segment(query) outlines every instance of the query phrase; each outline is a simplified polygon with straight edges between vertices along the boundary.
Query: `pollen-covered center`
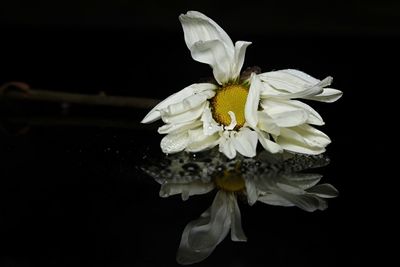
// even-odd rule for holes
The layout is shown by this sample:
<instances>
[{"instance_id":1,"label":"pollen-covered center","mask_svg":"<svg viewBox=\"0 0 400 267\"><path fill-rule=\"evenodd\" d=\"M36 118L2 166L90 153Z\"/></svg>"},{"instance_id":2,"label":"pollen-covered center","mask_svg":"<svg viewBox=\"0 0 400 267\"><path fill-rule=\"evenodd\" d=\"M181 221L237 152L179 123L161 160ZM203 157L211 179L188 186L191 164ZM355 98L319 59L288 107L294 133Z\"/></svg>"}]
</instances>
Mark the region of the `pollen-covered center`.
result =
<instances>
[{"instance_id":1,"label":"pollen-covered center","mask_svg":"<svg viewBox=\"0 0 400 267\"><path fill-rule=\"evenodd\" d=\"M219 123L226 126L230 125L231 122L231 118L228 112L232 111L235 115L237 123L235 128L237 129L241 127L245 124L245 117L244 113L246 100L248 95L248 89L241 85L229 85L218 90L216 94L211 100L213 118Z\"/></svg>"},{"instance_id":2,"label":"pollen-covered center","mask_svg":"<svg viewBox=\"0 0 400 267\"><path fill-rule=\"evenodd\" d=\"M236 171L225 171L224 173L214 178L214 182L217 188L230 192L234 192L243 191L245 188L245 182L241 174Z\"/></svg>"}]
</instances>

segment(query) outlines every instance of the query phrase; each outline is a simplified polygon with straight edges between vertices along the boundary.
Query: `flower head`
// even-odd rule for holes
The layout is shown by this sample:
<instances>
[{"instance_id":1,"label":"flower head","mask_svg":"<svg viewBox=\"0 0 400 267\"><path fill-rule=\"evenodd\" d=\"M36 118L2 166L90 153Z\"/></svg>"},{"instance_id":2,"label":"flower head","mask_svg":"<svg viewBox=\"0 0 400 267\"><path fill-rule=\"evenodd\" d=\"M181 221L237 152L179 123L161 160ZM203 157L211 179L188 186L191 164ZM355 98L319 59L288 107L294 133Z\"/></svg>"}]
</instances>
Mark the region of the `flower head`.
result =
<instances>
[{"instance_id":1,"label":"flower head","mask_svg":"<svg viewBox=\"0 0 400 267\"><path fill-rule=\"evenodd\" d=\"M295 99L306 99L332 103L341 97L342 92L328 87L333 79L329 76L321 81L297 70L288 69L257 74L253 73L248 77L241 76L241 71L244 61L246 49L251 43L244 41L238 41L234 44L225 31L211 19L198 11L190 11L179 16L184 32L185 42L191 53L193 59L199 62L209 64L212 68L216 83L199 83L193 84L170 96L161 102L147 114L141 123L149 123L161 118L165 124L158 129L159 134L167 134L160 143L163 153L175 153L181 151L197 152L219 146L219 151L224 153L230 159L234 158L238 152L244 156L255 157L258 141L264 149L272 153L278 153L284 150L304 154L319 154L324 152L326 147L330 142L329 137L310 125L323 125L324 123L320 115L308 105Z\"/></svg>"}]
</instances>

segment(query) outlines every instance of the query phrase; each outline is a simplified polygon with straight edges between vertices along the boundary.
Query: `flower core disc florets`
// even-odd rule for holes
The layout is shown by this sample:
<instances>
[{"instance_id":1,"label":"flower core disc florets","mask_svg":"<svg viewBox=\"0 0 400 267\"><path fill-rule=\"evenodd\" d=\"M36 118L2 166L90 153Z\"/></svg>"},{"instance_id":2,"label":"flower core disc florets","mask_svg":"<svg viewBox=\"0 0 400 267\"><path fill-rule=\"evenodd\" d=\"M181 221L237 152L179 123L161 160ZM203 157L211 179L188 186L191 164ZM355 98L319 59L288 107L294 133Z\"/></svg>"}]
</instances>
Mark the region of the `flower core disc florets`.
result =
<instances>
[{"instance_id":1,"label":"flower core disc florets","mask_svg":"<svg viewBox=\"0 0 400 267\"><path fill-rule=\"evenodd\" d=\"M248 88L242 85L236 84L232 84L223 87L217 90L215 96L210 100L211 104L212 114L215 121L222 125L227 126L231 124L231 116L229 115L229 111L233 112L236 119L236 123L235 130L240 129L246 123L245 116L245 106L248 94Z\"/></svg>"},{"instance_id":2,"label":"flower core disc florets","mask_svg":"<svg viewBox=\"0 0 400 267\"><path fill-rule=\"evenodd\" d=\"M244 190L245 188L245 182L242 176L239 172L235 171L224 171L223 173L219 175L214 178L214 182L217 188L229 192L240 192Z\"/></svg>"}]
</instances>

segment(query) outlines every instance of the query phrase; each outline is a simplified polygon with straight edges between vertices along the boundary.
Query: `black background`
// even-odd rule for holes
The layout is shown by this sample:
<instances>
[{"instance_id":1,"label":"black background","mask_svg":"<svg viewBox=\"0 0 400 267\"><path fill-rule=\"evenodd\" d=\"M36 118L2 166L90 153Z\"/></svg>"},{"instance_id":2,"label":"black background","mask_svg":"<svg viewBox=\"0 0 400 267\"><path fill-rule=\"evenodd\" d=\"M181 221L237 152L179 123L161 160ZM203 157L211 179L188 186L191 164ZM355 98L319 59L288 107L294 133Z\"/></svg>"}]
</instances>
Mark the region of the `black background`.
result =
<instances>
[{"instance_id":1,"label":"black background","mask_svg":"<svg viewBox=\"0 0 400 267\"><path fill-rule=\"evenodd\" d=\"M344 97L334 104L313 104L327 122L323 129L333 140L327 153L333 162L323 171L326 179L341 191L339 198L331 200L328 210L310 214L297 209L276 208L258 204L251 208L241 204L244 229L249 239L245 244L232 242L227 238L201 266L222 264L230 266L325 266L361 265L373 259L384 246L383 238L393 235L386 230L394 222L387 217L391 197L384 194L394 182L388 168L392 163L388 151L396 145L395 121L390 114L398 114L395 99L398 88L398 50L400 43L398 21L400 6L399 1L203 1L196 3L186 1L118 1L5 1L0 3L0 82L23 81L35 88L85 93L105 92L110 95L141 96L161 99L212 73L209 67L192 60L184 42L178 15L189 10L198 10L213 18L235 40L253 41L246 54L245 67L257 65L266 71L288 68L296 68L320 79L330 75L334 77L333 87L344 91ZM158 196L159 186L136 169L142 154L157 151L159 139L154 126L142 127L137 122L147 111L112 108L87 107L2 101L0 105L1 114L0 167L0 246L0 266L81 266L163 266L176 264L174 257L184 225L194 219L210 205L212 198L205 196L182 202L178 197L161 200ZM125 127L104 127L104 121L119 123ZM78 118L79 126L65 125L72 118ZM385 260L387 256L379 255L379 260Z\"/></svg>"}]
</instances>

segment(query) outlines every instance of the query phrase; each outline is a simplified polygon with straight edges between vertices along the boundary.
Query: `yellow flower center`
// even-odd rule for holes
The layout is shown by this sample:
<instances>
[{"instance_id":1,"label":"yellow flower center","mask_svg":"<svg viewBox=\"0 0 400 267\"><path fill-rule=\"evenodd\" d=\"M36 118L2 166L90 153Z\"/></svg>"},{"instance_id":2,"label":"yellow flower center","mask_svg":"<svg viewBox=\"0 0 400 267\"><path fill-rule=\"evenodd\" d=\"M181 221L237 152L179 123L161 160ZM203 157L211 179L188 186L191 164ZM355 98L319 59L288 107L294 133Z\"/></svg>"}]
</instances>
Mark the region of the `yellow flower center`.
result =
<instances>
[{"instance_id":1,"label":"yellow flower center","mask_svg":"<svg viewBox=\"0 0 400 267\"><path fill-rule=\"evenodd\" d=\"M245 182L243 178L239 172L235 171L223 171L225 172L221 175L214 178L214 182L217 188L230 192L236 192L241 191L245 189Z\"/></svg>"},{"instance_id":2,"label":"yellow flower center","mask_svg":"<svg viewBox=\"0 0 400 267\"><path fill-rule=\"evenodd\" d=\"M230 125L231 122L231 118L228 112L231 111L235 114L237 124L235 128L236 130L242 127L245 123L244 109L248 94L248 89L242 85L235 84L226 86L218 90L215 96L211 99L211 103L213 118L219 123L226 126Z\"/></svg>"}]
</instances>

